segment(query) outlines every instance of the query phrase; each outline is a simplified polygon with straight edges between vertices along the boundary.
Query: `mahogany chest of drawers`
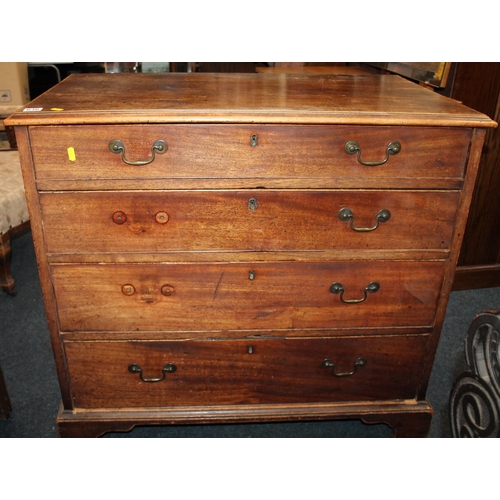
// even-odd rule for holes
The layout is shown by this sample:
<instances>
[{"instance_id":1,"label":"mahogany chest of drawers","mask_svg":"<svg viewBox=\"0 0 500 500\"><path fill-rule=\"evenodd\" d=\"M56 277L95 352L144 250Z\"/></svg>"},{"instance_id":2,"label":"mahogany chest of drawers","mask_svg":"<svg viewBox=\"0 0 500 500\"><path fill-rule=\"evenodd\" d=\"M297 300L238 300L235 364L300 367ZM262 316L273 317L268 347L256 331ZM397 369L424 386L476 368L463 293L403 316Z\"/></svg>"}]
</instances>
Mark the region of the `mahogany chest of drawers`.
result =
<instances>
[{"instance_id":1,"label":"mahogany chest of drawers","mask_svg":"<svg viewBox=\"0 0 500 500\"><path fill-rule=\"evenodd\" d=\"M7 124L15 127L32 224L33 236L62 395L62 404L57 423L60 436L94 436L143 424L238 422L358 418L368 423L386 422L397 436L427 436L433 411L425 396L458 256L486 128L496 126L488 117L395 76L316 76L225 74L72 75L9 118Z\"/></svg>"}]
</instances>

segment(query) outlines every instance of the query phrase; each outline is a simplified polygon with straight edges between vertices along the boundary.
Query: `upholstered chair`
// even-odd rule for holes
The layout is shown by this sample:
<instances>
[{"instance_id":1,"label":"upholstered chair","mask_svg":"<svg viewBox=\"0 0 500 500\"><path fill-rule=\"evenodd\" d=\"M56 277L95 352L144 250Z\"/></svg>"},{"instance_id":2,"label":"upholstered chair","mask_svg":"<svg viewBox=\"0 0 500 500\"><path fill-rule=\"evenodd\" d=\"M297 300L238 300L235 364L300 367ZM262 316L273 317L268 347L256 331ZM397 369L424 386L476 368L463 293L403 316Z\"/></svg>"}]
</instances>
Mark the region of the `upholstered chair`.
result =
<instances>
[{"instance_id":1,"label":"upholstered chair","mask_svg":"<svg viewBox=\"0 0 500 500\"><path fill-rule=\"evenodd\" d=\"M10 267L12 254L11 245L11 238L29 227L29 217L19 159L19 155L17 150L8 150L4 151L0 151L0 285L3 290L12 295L17 294L14 288L15 282L11 275Z\"/></svg>"}]
</instances>

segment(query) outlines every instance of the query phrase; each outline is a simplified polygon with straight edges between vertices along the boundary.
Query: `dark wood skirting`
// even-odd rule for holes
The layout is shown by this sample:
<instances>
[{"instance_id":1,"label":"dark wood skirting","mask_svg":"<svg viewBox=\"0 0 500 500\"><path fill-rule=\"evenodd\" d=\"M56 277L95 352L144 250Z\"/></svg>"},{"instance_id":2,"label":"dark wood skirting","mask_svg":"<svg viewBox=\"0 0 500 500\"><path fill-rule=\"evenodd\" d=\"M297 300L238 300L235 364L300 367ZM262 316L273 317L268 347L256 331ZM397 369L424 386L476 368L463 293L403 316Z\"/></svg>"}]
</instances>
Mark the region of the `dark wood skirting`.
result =
<instances>
[{"instance_id":1,"label":"dark wood skirting","mask_svg":"<svg viewBox=\"0 0 500 500\"><path fill-rule=\"evenodd\" d=\"M494 265L462 266L457 268L452 289L454 291L495 287L500 287L500 264L492 264Z\"/></svg>"}]
</instances>

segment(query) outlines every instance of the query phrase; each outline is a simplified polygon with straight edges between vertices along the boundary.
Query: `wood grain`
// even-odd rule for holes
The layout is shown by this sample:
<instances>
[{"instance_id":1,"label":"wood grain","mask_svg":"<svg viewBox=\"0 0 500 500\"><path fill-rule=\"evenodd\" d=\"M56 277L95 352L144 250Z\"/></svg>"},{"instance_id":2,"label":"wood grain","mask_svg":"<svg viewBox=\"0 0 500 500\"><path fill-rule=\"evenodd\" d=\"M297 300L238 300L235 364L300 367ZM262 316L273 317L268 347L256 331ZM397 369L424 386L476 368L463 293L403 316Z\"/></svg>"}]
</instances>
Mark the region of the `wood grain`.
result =
<instances>
[{"instance_id":1,"label":"wood grain","mask_svg":"<svg viewBox=\"0 0 500 500\"><path fill-rule=\"evenodd\" d=\"M140 331L156 330L171 331L261 329L290 329L342 327L424 326L433 324L436 305L443 276L443 262L381 261L304 263L286 262L268 264L262 263L124 265L65 265L55 264L51 266L52 280L58 302L61 331L109 330ZM365 288L372 281L380 282L380 291L369 293L365 302L358 304L344 304L339 296L330 292L330 285L339 281L345 288L345 299L361 299ZM167 297L161 293L161 287L168 284L175 291ZM121 291L124 285L133 286L134 293L127 295ZM254 271L254 279L250 279L250 271Z\"/></svg>"},{"instance_id":2,"label":"wood grain","mask_svg":"<svg viewBox=\"0 0 500 500\"><path fill-rule=\"evenodd\" d=\"M419 397L424 399L430 377L433 362L445 317L448 302L453 283L460 251L464 235L467 218L478 172L482 149L486 132L486 129L476 129L473 134L468 161L467 170L467 174L468 178L461 193L456 222L452 238L451 252L446 267L443 284L441 300L439 301L436 313L435 334L430 338L429 345L429 353L427 357Z\"/></svg>"},{"instance_id":3,"label":"wood grain","mask_svg":"<svg viewBox=\"0 0 500 500\"><path fill-rule=\"evenodd\" d=\"M60 409L57 419L59 437L87 438L100 436L109 431L126 432L138 425L203 424L257 422L265 421L270 422L305 421L349 419L359 419L368 424L386 423L393 428L393 437L426 437L429 431L433 410L427 401L416 401L412 400L396 401L384 401L349 403L322 403L239 405L216 405L196 407L170 407L128 410L82 410L71 412Z\"/></svg>"},{"instance_id":4,"label":"wood grain","mask_svg":"<svg viewBox=\"0 0 500 500\"><path fill-rule=\"evenodd\" d=\"M291 191L249 190L241 191L86 192L40 193L40 202L46 226L47 252L52 253L80 253L198 251L286 251L348 249L424 250L449 248L459 194L455 192L423 191ZM374 228L377 224L377 214L382 210L390 210L390 219L379 223L374 231L361 232L351 229L349 221L341 221L338 212L348 207L354 215L354 228ZM249 208L250 200L255 200L256 209ZM157 222L157 214L163 214L164 221ZM82 226L92 230L79 231Z\"/></svg>"},{"instance_id":5,"label":"wood grain","mask_svg":"<svg viewBox=\"0 0 500 500\"><path fill-rule=\"evenodd\" d=\"M299 339L236 341L124 342L65 342L71 377L75 408L155 407L189 405L286 403L349 401L370 401L387 398L410 399L415 397L426 340L425 336L392 336L375 338ZM138 373L130 373L128 367L133 363L141 366L144 378L160 378L163 366L172 362L177 368L174 373L167 373L164 380L157 382L143 382ZM351 373L354 363L361 355L368 362L351 376L335 377L331 368L322 368L321 364L326 357L336 363L335 373ZM398 377L391 376L394 370L398 370Z\"/></svg>"},{"instance_id":6,"label":"wood grain","mask_svg":"<svg viewBox=\"0 0 500 500\"><path fill-rule=\"evenodd\" d=\"M259 179L264 183L297 179L321 181L324 187L331 187L338 183L349 184L351 188L373 187L374 183L389 179L391 187L398 188L403 181L411 182L412 187L420 188L423 180L431 182L437 179L445 179L450 182L463 180L465 161L470 133L470 129L448 129L397 127L363 127L240 125L178 125L36 127L30 129L37 181L85 180L122 182L128 180L163 180L163 189L170 189L169 181L208 179L231 179L232 185L240 179ZM123 162L120 155L114 154L109 150L109 141L119 139L124 143L127 161L147 160L151 158L151 147L156 140L162 139L169 145L166 153L155 156L154 162L144 166L130 166ZM345 153L345 143L356 140L362 149L361 160L377 162L385 160L387 145L395 140L401 142L401 152L389 158L385 164L377 167L368 167L360 164L356 156ZM258 135L257 146L251 146L250 141L253 134ZM76 158L71 160L67 150L72 147Z\"/></svg>"},{"instance_id":7,"label":"wood grain","mask_svg":"<svg viewBox=\"0 0 500 500\"><path fill-rule=\"evenodd\" d=\"M334 123L424 126L494 127L494 123L486 116L454 101L442 97L394 75L274 75L252 74L173 74L86 74L72 75L46 93L40 96L26 106L40 111L17 113L6 120L6 125L31 125L129 123L191 123L195 122L216 123Z\"/></svg>"},{"instance_id":8,"label":"wood grain","mask_svg":"<svg viewBox=\"0 0 500 500\"><path fill-rule=\"evenodd\" d=\"M426 436L432 413L425 394L457 262L486 128L498 125L484 115L397 77L347 76L173 74L169 75L73 75L6 120L17 130L45 302L64 401L57 423L61 435L97 435L112 429L127 430L137 424L350 418L389 423L397 436ZM372 232L357 233L337 217L342 207L355 213L355 227L372 227L378 210L389 209L392 217ZM164 140L169 148L145 166L129 165L125 161L149 160L153 141ZM128 367L137 362L146 378L160 378L165 363L174 363L177 369L158 382L145 382ZM368 361L354 373L338 378L320 363L331 358L337 373L349 374L359 356ZM388 143L399 140L402 150L377 167L360 164L385 160ZM124 141L124 158L108 149L112 138ZM357 141L363 151L360 156L346 154L346 141ZM333 294L332 283L341 283L345 294ZM374 294L365 291L373 280L381 285Z\"/></svg>"}]
</instances>

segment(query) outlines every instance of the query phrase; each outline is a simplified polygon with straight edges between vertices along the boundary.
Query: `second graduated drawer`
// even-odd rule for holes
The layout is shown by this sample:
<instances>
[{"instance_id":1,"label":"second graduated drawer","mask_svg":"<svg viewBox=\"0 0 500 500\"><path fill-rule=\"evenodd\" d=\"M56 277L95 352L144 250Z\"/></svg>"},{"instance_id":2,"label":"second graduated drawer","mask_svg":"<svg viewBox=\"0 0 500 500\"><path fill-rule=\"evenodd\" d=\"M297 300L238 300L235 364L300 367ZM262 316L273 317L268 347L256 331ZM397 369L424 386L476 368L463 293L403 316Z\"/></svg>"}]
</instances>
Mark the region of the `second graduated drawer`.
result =
<instances>
[{"instance_id":1,"label":"second graduated drawer","mask_svg":"<svg viewBox=\"0 0 500 500\"><path fill-rule=\"evenodd\" d=\"M361 249L448 249L460 193L453 191L315 191L292 190L242 190L236 191L64 192L45 192L39 194L48 253L198 251L243 251Z\"/></svg>"},{"instance_id":2,"label":"second graduated drawer","mask_svg":"<svg viewBox=\"0 0 500 500\"><path fill-rule=\"evenodd\" d=\"M427 327L433 324L436 306L443 278L444 261L350 261L341 262L210 263L160 264L101 264L97 265L53 264L51 270L61 330L66 332L89 331L164 331L306 329L392 327Z\"/></svg>"}]
</instances>

